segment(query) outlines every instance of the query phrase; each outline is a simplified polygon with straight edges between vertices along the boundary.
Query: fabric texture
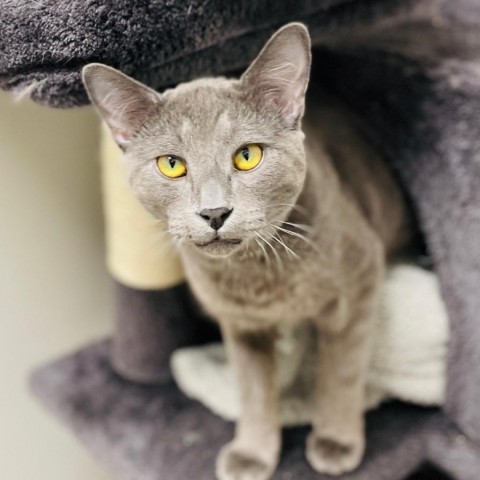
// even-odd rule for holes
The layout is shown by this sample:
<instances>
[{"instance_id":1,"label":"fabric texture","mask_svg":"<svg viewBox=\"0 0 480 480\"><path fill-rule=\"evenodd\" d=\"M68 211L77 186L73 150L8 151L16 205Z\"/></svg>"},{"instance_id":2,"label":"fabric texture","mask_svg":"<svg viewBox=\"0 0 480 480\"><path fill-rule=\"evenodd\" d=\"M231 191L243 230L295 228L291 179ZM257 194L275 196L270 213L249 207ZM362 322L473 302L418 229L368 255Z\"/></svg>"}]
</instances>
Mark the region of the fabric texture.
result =
<instances>
[{"instance_id":1,"label":"fabric texture","mask_svg":"<svg viewBox=\"0 0 480 480\"><path fill-rule=\"evenodd\" d=\"M293 19L306 19L315 14L321 21L327 8L349 0L300 0L296 2L266 0L262 1L246 0L231 2L219 0L162 1L134 0L91 0L85 1L61 0L5 0L0 7L0 88L25 92L36 101L54 107L68 107L87 104L87 97L80 80L80 68L87 63L99 61L115 67L158 89L173 85L200 75L217 74L245 67L260 46L277 27Z\"/></svg>"},{"instance_id":2,"label":"fabric texture","mask_svg":"<svg viewBox=\"0 0 480 480\"><path fill-rule=\"evenodd\" d=\"M91 0L80 2L69 0L7 0L0 3L0 86L50 106L68 107L87 103L79 78L80 67L94 60L107 63L158 89L202 75L228 73L245 67L275 28L295 19L309 25L315 45L313 79L345 101L370 127L372 140L384 151L409 195L438 274L451 325L448 359L445 414L396 405L371 414L375 428L388 425L382 434L370 434L369 449L376 462L366 479L400 478L426 458L461 480L476 480L480 471L478 443L480 439L480 330L478 320L480 309L480 120L480 3L476 0L331 0L265 1L243 0L238 2L204 1ZM144 389L121 381L106 368L107 345L91 347L82 353L38 372L35 392L75 429L116 471L128 471L134 479L152 479L160 471L175 478L210 478L214 451L232 433L228 427L179 395L173 386ZM301 451L302 433L288 435L283 466L290 465L293 478L309 478ZM208 453L186 447L181 436L162 436L165 423L171 430L175 418L175 435L183 435L196 425L210 440ZM90 377L77 384L72 372L88 371ZM157 423L148 424L153 413L160 415ZM119 445L117 432L125 432Z\"/></svg>"},{"instance_id":3,"label":"fabric texture","mask_svg":"<svg viewBox=\"0 0 480 480\"><path fill-rule=\"evenodd\" d=\"M162 383L171 379L171 373L168 366L172 353L182 347L203 344L221 340L218 326L202 315L186 284L181 284L174 287L157 290L138 290L115 281L114 288L116 331L113 339L111 353L112 368L125 379L141 383Z\"/></svg>"},{"instance_id":4,"label":"fabric texture","mask_svg":"<svg viewBox=\"0 0 480 480\"><path fill-rule=\"evenodd\" d=\"M213 414L200 404L185 397L172 381L154 386L141 385L124 380L112 371L110 361L110 341L103 341L37 370L31 380L32 390L45 406L63 421L96 457L110 467L118 480L213 480L215 459L220 447L233 437L233 426ZM367 450L365 459L358 471L340 477L344 480L402 480L426 461L461 480L477 480L480 467L477 445L466 437L437 409L417 407L393 402L367 414ZM311 470L304 456L305 438L309 428L289 428L284 431L281 463L272 480L328 480L331 476L322 476ZM434 475L431 480L439 480L444 477Z\"/></svg>"}]
</instances>

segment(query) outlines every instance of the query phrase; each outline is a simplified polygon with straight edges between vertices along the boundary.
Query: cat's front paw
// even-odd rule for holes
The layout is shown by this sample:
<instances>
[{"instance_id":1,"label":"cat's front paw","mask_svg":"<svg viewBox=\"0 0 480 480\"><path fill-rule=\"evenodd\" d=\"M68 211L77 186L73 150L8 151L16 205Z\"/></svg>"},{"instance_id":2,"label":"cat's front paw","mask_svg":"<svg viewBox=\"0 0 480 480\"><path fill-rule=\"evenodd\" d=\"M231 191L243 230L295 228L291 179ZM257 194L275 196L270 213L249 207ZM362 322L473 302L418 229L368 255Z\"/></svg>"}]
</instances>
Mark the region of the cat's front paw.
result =
<instances>
[{"instance_id":1,"label":"cat's front paw","mask_svg":"<svg viewBox=\"0 0 480 480\"><path fill-rule=\"evenodd\" d=\"M256 452L248 451L237 446L233 442L228 444L221 450L217 459L216 470L216 475L218 480L268 480L271 476L276 466L277 460L276 458L267 459L265 455L262 456L260 452Z\"/></svg>"},{"instance_id":2,"label":"cat's front paw","mask_svg":"<svg viewBox=\"0 0 480 480\"><path fill-rule=\"evenodd\" d=\"M313 431L307 439L307 446L306 453L307 459L313 469L320 473L332 475L340 475L351 471L358 467L361 462L364 453L365 443L363 437L349 442L342 442L321 436Z\"/></svg>"}]
</instances>

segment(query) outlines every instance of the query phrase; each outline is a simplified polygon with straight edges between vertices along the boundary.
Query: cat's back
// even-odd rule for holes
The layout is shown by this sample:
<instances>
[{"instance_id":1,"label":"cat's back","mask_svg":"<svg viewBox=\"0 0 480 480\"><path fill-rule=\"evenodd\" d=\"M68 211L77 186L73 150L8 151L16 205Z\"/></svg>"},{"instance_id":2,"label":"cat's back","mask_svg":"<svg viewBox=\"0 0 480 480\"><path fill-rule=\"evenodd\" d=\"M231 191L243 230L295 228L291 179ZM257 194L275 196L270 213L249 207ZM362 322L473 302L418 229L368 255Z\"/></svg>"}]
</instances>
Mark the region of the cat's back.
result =
<instances>
[{"instance_id":1,"label":"cat's back","mask_svg":"<svg viewBox=\"0 0 480 480\"><path fill-rule=\"evenodd\" d=\"M323 161L326 157L331 163L340 181L343 192L355 203L382 240L388 255L400 254L411 245L415 236L412 215L398 181L382 156L365 134L365 126L338 101L316 86L314 80L309 89L303 128L305 132L307 153L313 162ZM318 158L321 150L323 159Z\"/></svg>"}]
</instances>

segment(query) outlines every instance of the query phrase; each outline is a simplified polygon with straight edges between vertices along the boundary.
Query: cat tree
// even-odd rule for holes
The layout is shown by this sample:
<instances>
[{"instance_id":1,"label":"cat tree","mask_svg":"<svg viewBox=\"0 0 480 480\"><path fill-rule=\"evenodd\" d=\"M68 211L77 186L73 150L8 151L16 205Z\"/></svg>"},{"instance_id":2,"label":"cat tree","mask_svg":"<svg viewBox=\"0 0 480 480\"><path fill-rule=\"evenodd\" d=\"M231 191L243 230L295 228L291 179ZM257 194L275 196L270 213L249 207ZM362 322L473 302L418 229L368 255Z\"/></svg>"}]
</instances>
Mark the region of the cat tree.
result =
<instances>
[{"instance_id":1,"label":"cat tree","mask_svg":"<svg viewBox=\"0 0 480 480\"><path fill-rule=\"evenodd\" d=\"M202 75L229 73L246 66L275 28L294 19L308 24L316 47L315 58L324 87L344 100L371 125L377 143L383 148L410 196L441 283L451 323L446 404L442 410L419 408L401 404L388 405L368 415L368 452L361 468L343 479L401 480L427 460L459 480L474 480L480 476L480 327L478 323L480 274L480 4L475 0L325 0L221 2L190 1L150 2L140 0L69 2L17 0L0 5L0 87L29 94L34 101L53 107L72 107L88 103L78 75L82 66L94 60L109 64L158 89ZM92 451L113 469L120 480L213 479L214 458L220 446L231 437L232 427L183 396L169 378L168 357L175 347L214 339L219 334L202 320L185 284L177 258L168 251L154 253L145 236L131 233L158 229L129 195L118 168L118 154L106 140L103 156L109 267L116 282L117 330L114 337L37 370L31 382L36 395L81 438ZM290 429L285 434L285 449L276 480L322 478L311 471L303 458L304 429Z\"/></svg>"}]
</instances>

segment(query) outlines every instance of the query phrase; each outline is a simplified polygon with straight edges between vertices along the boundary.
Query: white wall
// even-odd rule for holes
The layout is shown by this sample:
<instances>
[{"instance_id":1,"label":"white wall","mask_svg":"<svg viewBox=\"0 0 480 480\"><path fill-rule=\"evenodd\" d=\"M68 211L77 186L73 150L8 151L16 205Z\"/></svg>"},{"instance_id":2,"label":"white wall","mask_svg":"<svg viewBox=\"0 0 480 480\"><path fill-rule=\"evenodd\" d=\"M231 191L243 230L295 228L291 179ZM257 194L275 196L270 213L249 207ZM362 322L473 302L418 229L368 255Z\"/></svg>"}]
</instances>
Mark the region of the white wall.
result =
<instances>
[{"instance_id":1,"label":"white wall","mask_svg":"<svg viewBox=\"0 0 480 480\"><path fill-rule=\"evenodd\" d=\"M99 169L97 154L97 119L90 108L61 111L40 107L27 100L16 105L8 94L0 91L0 479L5 480L105 480L112 478L55 419L45 412L28 393L27 376L33 368L107 334L110 329L110 297L108 277L104 267Z\"/></svg>"}]
</instances>

